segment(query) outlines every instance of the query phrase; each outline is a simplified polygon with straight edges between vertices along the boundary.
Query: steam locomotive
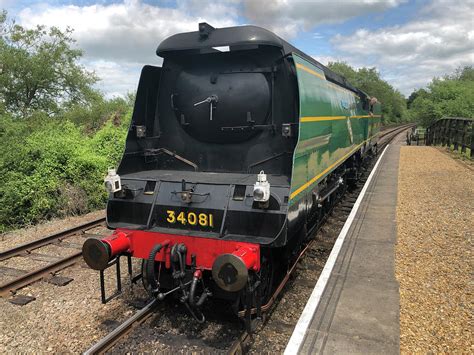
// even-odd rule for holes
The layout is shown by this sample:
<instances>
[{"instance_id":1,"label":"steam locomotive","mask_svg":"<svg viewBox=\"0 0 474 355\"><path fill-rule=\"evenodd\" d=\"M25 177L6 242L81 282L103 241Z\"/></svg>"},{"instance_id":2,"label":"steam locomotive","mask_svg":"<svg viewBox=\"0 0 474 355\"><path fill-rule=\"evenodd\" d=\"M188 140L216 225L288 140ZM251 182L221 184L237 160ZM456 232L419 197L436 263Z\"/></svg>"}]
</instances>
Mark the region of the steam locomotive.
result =
<instances>
[{"instance_id":1,"label":"steam locomotive","mask_svg":"<svg viewBox=\"0 0 474 355\"><path fill-rule=\"evenodd\" d=\"M289 267L336 196L357 179L363 160L374 151L381 118L379 103L318 62L267 30L253 26L218 28L200 22L198 31L173 35L159 45L156 54L164 59L162 67L146 66L142 69L132 118L122 159L117 171L110 169L105 181L109 196L107 207L107 225L114 233L103 239L90 238L83 244L83 257L90 267L100 271L103 287L103 271L123 256L142 259L141 279L150 296L160 299L175 294L198 321L205 321L201 306L209 299L220 299L230 303L236 313L260 311Z\"/></svg>"}]
</instances>

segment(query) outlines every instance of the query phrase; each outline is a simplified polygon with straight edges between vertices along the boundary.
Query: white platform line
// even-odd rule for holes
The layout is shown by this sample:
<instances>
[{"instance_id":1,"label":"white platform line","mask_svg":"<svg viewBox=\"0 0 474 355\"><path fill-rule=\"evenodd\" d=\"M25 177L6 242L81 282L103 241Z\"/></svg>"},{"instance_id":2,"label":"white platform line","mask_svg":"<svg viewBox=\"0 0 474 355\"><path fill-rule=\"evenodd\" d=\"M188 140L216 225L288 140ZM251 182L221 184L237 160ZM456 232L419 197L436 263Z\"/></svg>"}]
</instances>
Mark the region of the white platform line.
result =
<instances>
[{"instance_id":1,"label":"white platform line","mask_svg":"<svg viewBox=\"0 0 474 355\"><path fill-rule=\"evenodd\" d=\"M363 198L378 167L380 162L389 146L388 144L377 161L359 195L335 243L329 257L306 305L300 317L286 348L284 354L289 355L297 354L300 349L309 325L318 306L321 298L331 274L337 258L349 229L355 217Z\"/></svg>"}]
</instances>

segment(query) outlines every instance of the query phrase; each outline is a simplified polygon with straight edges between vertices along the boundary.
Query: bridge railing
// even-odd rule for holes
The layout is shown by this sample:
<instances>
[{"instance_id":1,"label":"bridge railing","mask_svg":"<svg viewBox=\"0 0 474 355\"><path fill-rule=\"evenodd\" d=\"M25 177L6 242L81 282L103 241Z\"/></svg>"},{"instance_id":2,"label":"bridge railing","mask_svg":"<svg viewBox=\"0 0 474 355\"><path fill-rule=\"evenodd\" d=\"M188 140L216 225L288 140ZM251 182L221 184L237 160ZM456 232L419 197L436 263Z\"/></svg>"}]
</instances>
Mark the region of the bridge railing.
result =
<instances>
[{"instance_id":1,"label":"bridge railing","mask_svg":"<svg viewBox=\"0 0 474 355\"><path fill-rule=\"evenodd\" d=\"M462 152L472 158L474 154L474 118L449 117L445 117L438 120L426 128L426 145L437 145L446 146L454 150L459 151L460 148Z\"/></svg>"}]
</instances>

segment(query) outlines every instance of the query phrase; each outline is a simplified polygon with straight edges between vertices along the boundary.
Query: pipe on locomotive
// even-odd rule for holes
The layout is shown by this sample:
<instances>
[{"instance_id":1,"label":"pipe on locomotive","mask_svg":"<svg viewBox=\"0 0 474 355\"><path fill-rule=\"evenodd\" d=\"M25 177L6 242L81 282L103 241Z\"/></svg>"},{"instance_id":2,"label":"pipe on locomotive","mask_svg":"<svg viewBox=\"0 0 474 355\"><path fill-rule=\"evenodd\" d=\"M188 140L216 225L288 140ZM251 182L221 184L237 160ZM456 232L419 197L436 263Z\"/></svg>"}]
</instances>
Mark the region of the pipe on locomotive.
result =
<instances>
[{"instance_id":1,"label":"pipe on locomotive","mask_svg":"<svg viewBox=\"0 0 474 355\"><path fill-rule=\"evenodd\" d=\"M255 249L247 246L242 246L231 253L227 253L217 256L212 265L212 276L217 285L222 289L229 292L235 292L244 288L248 280L248 276L249 270L258 271L258 254ZM103 239L88 238L83 245L82 252L83 257L88 266L95 270L103 270L108 266L109 262L119 255L131 251L131 239L133 236L133 232L128 234L121 231L115 231L113 234ZM154 260L159 251L165 246L169 248L173 245L170 240L167 240L160 244L156 245L150 253L150 258ZM194 275L196 279L200 279L202 276L201 272Z\"/></svg>"}]
</instances>

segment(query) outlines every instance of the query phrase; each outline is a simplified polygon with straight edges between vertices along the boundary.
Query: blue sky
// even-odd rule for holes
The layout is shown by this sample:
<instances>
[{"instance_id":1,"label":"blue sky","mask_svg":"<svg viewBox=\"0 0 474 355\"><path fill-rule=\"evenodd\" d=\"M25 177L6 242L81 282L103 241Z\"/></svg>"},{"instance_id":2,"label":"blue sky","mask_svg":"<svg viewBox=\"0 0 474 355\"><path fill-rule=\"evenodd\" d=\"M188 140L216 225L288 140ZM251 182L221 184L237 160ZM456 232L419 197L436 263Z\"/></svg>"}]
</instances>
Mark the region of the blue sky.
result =
<instances>
[{"instance_id":1,"label":"blue sky","mask_svg":"<svg viewBox=\"0 0 474 355\"><path fill-rule=\"evenodd\" d=\"M474 25L471 17L474 12L474 0L312 0L183 0L139 1L47 0L43 1L21 0L0 0L0 8L6 9L17 22L28 27L41 24L63 28L67 26L74 28L78 46L84 50L83 64L87 68L96 72L101 79L99 86L108 96L121 95L136 88L141 67L145 64L159 65L162 61L154 54L157 46L164 38L175 33L196 30L199 22L205 21L216 27L223 27L246 24L255 24L272 30L297 47L325 64L329 61L343 60L355 67L375 66L385 79L407 96L415 89L427 85L433 76L442 76L452 72L459 66L472 65L474 61Z\"/></svg>"}]
</instances>

